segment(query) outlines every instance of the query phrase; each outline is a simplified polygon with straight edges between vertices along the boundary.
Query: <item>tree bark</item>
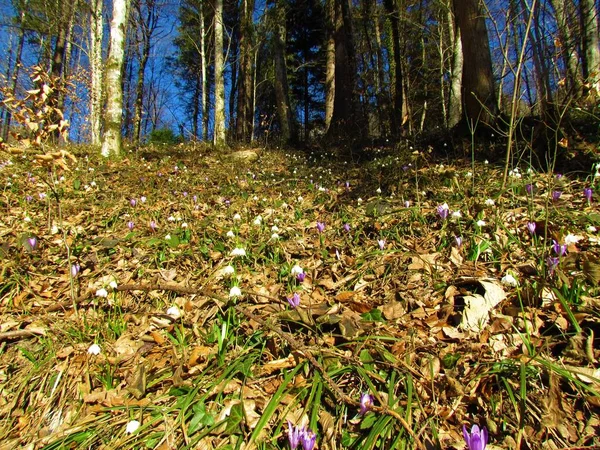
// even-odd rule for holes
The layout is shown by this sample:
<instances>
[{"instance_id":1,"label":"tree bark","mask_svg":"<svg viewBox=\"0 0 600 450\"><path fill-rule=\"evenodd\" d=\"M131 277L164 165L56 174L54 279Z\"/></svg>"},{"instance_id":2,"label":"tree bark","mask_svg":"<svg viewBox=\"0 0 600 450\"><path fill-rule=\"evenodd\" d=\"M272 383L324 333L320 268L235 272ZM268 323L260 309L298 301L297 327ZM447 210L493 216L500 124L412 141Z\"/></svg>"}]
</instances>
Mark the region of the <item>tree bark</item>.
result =
<instances>
[{"instance_id":1,"label":"tree bark","mask_svg":"<svg viewBox=\"0 0 600 450\"><path fill-rule=\"evenodd\" d=\"M336 0L335 35L335 82L334 109L328 134L328 138L338 140L362 140L365 131L364 125L356 96L356 60L353 41L352 20L349 0Z\"/></svg>"},{"instance_id":2,"label":"tree bark","mask_svg":"<svg viewBox=\"0 0 600 450\"><path fill-rule=\"evenodd\" d=\"M400 45L400 27L399 12L394 0L384 0L384 5L389 16L392 34L393 60L393 70L392 110L391 114L392 128L397 135L400 131L403 123L403 82L402 65Z\"/></svg>"},{"instance_id":3,"label":"tree bark","mask_svg":"<svg viewBox=\"0 0 600 450\"><path fill-rule=\"evenodd\" d=\"M113 12L110 30L110 45L106 68L105 90L106 94L105 130L103 138L101 154L107 158L119 158L122 154L122 136L121 132L123 111L123 99L122 78L125 53L125 38L128 21L128 14L131 0L113 0Z\"/></svg>"},{"instance_id":4,"label":"tree bark","mask_svg":"<svg viewBox=\"0 0 600 450\"><path fill-rule=\"evenodd\" d=\"M237 98L237 110L236 133L237 140L245 143L249 142L252 134L252 117L254 113L252 100L253 86L252 82L253 78L253 24L254 0L242 0L242 9L240 13L239 56L240 65L239 63Z\"/></svg>"},{"instance_id":5,"label":"tree bark","mask_svg":"<svg viewBox=\"0 0 600 450\"><path fill-rule=\"evenodd\" d=\"M214 115L214 122L213 145L220 146L224 145L226 140L225 119L225 103L223 69L223 0L214 0L214 100L215 104Z\"/></svg>"},{"instance_id":6,"label":"tree bark","mask_svg":"<svg viewBox=\"0 0 600 450\"><path fill-rule=\"evenodd\" d=\"M567 89L576 97L581 93L581 78L579 64L579 54L573 38L571 21L569 19L569 13L564 0L551 0L550 2L555 12L555 17L559 31L560 53L565 63L566 69L566 75Z\"/></svg>"},{"instance_id":7,"label":"tree bark","mask_svg":"<svg viewBox=\"0 0 600 450\"><path fill-rule=\"evenodd\" d=\"M482 123L490 125L494 123L497 115L497 107L495 87L487 28L484 15L481 7L480 0L454 0L454 10L456 22L461 34L462 45L464 61L468 61L468 66L464 67L462 82L462 95L466 118L471 125Z\"/></svg>"},{"instance_id":8,"label":"tree bark","mask_svg":"<svg viewBox=\"0 0 600 450\"><path fill-rule=\"evenodd\" d=\"M158 17L156 8L158 8L154 0L145 0L146 5L145 18L143 14L142 1L138 0L135 5L139 21L139 25L141 44L141 49L137 75L133 123L133 139L136 146L140 142L142 127L142 116L143 108L144 90L145 72L150 52L152 35L157 25Z\"/></svg>"},{"instance_id":9,"label":"tree bark","mask_svg":"<svg viewBox=\"0 0 600 450\"><path fill-rule=\"evenodd\" d=\"M594 96L600 95L600 49L597 8L594 0L580 0L580 13L582 28L582 38L585 57L583 61L583 67L584 77L591 90L595 90Z\"/></svg>"},{"instance_id":10,"label":"tree bark","mask_svg":"<svg viewBox=\"0 0 600 450\"><path fill-rule=\"evenodd\" d=\"M335 0L326 0L326 15L327 31L326 54L326 67L325 90L325 132L328 132L330 126L334 108L335 88Z\"/></svg>"},{"instance_id":11,"label":"tree bark","mask_svg":"<svg viewBox=\"0 0 600 450\"><path fill-rule=\"evenodd\" d=\"M99 145L101 136L102 87L103 77L102 49L103 33L103 0L92 0L90 15L90 53L89 57L90 61L91 82L90 91L90 123L91 141L93 145Z\"/></svg>"},{"instance_id":12,"label":"tree bark","mask_svg":"<svg viewBox=\"0 0 600 450\"><path fill-rule=\"evenodd\" d=\"M448 117L447 128L454 128L460 121L462 117L462 94L463 58L462 43L460 31L456 26L454 15L450 7L448 10L448 23L452 48L452 60L450 80L450 86L448 110Z\"/></svg>"},{"instance_id":13,"label":"tree bark","mask_svg":"<svg viewBox=\"0 0 600 450\"><path fill-rule=\"evenodd\" d=\"M24 27L25 21L25 11L28 4L28 0L25 0L20 16L19 37L15 57L15 62L11 77L10 89L9 94L14 97L15 96L18 83L18 78L22 63L22 57L25 38L25 31ZM1 135L4 142L7 141L10 128L11 116L11 111L7 108L5 111L2 133Z\"/></svg>"},{"instance_id":14,"label":"tree bark","mask_svg":"<svg viewBox=\"0 0 600 450\"><path fill-rule=\"evenodd\" d=\"M275 89L276 105L278 120L280 127L281 140L284 145L288 144L292 141L293 131L292 113L289 96L289 90L287 78L287 70L285 58L286 36L286 17L285 8L282 0L276 0L275 3L275 23L274 43L275 57Z\"/></svg>"}]
</instances>

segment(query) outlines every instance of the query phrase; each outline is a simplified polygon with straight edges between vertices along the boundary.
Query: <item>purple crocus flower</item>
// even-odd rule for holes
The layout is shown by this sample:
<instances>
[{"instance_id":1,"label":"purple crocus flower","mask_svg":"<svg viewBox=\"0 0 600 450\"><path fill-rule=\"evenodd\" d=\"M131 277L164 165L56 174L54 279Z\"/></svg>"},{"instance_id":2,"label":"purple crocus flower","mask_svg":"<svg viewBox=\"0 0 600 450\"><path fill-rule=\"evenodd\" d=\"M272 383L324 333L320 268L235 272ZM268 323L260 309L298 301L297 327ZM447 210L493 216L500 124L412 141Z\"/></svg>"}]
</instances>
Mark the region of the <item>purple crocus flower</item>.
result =
<instances>
[{"instance_id":1,"label":"purple crocus flower","mask_svg":"<svg viewBox=\"0 0 600 450\"><path fill-rule=\"evenodd\" d=\"M346 232L350 232L351 227L350 226L347 222L346 224L344 224L343 228Z\"/></svg>"},{"instance_id":2,"label":"purple crocus flower","mask_svg":"<svg viewBox=\"0 0 600 450\"><path fill-rule=\"evenodd\" d=\"M362 415L366 414L372 407L373 406L373 402L374 400L372 395L368 393L363 393L360 398L360 409L359 414Z\"/></svg>"},{"instance_id":3,"label":"purple crocus flower","mask_svg":"<svg viewBox=\"0 0 600 450\"><path fill-rule=\"evenodd\" d=\"M137 203L137 200L133 198L131 199L130 200L130 205L133 207L135 207Z\"/></svg>"},{"instance_id":4,"label":"purple crocus flower","mask_svg":"<svg viewBox=\"0 0 600 450\"><path fill-rule=\"evenodd\" d=\"M456 247L461 248L463 242L462 237L456 236L454 236L454 240Z\"/></svg>"},{"instance_id":5,"label":"purple crocus flower","mask_svg":"<svg viewBox=\"0 0 600 450\"><path fill-rule=\"evenodd\" d=\"M80 265L77 263L76 263L71 266L71 274L72 278L76 278L80 271Z\"/></svg>"},{"instance_id":6,"label":"purple crocus flower","mask_svg":"<svg viewBox=\"0 0 600 450\"><path fill-rule=\"evenodd\" d=\"M37 246L38 242L36 237L32 236L32 237L27 238L27 241L31 250L35 250Z\"/></svg>"},{"instance_id":7,"label":"purple crocus flower","mask_svg":"<svg viewBox=\"0 0 600 450\"><path fill-rule=\"evenodd\" d=\"M153 220L152 220L149 225L152 231L155 232L158 227L156 222Z\"/></svg>"},{"instance_id":8,"label":"purple crocus flower","mask_svg":"<svg viewBox=\"0 0 600 450\"><path fill-rule=\"evenodd\" d=\"M437 211L438 216L443 220L445 220L448 216L450 212L449 208L447 204L448 203L445 203L441 205L438 205L436 209Z\"/></svg>"},{"instance_id":9,"label":"purple crocus flower","mask_svg":"<svg viewBox=\"0 0 600 450\"><path fill-rule=\"evenodd\" d=\"M128 221L127 224L128 229L131 231L132 231L135 225L133 221Z\"/></svg>"},{"instance_id":10,"label":"purple crocus flower","mask_svg":"<svg viewBox=\"0 0 600 450\"><path fill-rule=\"evenodd\" d=\"M565 244L560 244L555 240L553 240L553 247L552 245L553 251L558 255L556 256L561 257L565 255L567 251L567 245Z\"/></svg>"},{"instance_id":11,"label":"purple crocus flower","mask_svg":"<svg viewBox=\"0 0 600 450\"><path fill-rule=\"evenodd\" d=\"M562 194L562 192L560 191L553 191L552 194L552 200L555 201L559 200Z\"/></svg>"},{"instance_id":12,"label":"purple crocus flower","mask_svg":"<svg viewBox=\"0 0 600 450\"><path fill-rule=\"evenodd\" d=\"M287 298L287 300L291 307L294 309L298 307L300 303L301 299L299 293L295 292L291 298Z\"/></svg>"},{"instance_id":13,"label":"purple crocus flower","mask_svg":"<svg viewBox=\"0 0 600 450\"><path fill-rule=\"evenodd\" d=\"M530 195L533 193L533 185L529 183L525 185L525 189L527 194Z\"/></svg>"},{"instance_id":14,"label":"purple crocus flower","mask_svg":"<svg viewBox=\"0 0 600 450\"><path fill-rule=\"evenodd\" d=\"M534 222L528 222L527 224L527 228L531 235L535 234L536 228L536 223Z\"/></svg>"},{"instance_id":15,"label":"purple crocus flower","mask_svg":"<svg viewBox=\"0 0 600 450\"><path fill-rule=\"evenodd\" d=\"M486 427L480 430L478 425L474 424L471 429L471 433L468 432L466 425L463 425L463 436L465 440L468 450L485 450L486 446L487 446L488 434Z\"/></svg>"},{"instance_id":16,"label":"purple crocus flower","mask_svg":"<svg viewBox=\"0 0 600 450\"><path fill-rule=\"evenodd\" d=\"M33 199L34 198L30 195L27 195L25 198L27 202L31 202Z\"/></svg>"},{"instance_id":17,"label":"purple crocus flower","mask_svg":"<svg viewBox=\"0 0 600 450\"><path fill-rule=\"evenodd\" d=\"M300 444L300 436L302 433L302 429L296 426L291 425L293 424L288 419L288 438L291 450L295 450Z\"/></svg>"},{"instance_id":18,"label":"purple crocus flower","mask_svg":"<svg viewBox=\"0 0 600 450\"><path fill-rule=\"evenodd\" d=\"M558 266L560 261L558 257L548 257L546 261L547 266L549 275L553 275L553 274L555 270Z\"/></svg>"},{"instance_id":19,"label":"purple crocus flower","mask_svg":"<svg viewBox=\"0 0 600 450\"><path fill-rule=\"evenodd\" d=\"M301 272L296 275L297 280L302 283L305 280L306 274L305 272Z\"/></svg>"},{"instance_id":20,"label":"purple crocus flower","mask_svg":"<svg viewBox=\"0 0 600 450\"><path fill-rule=\"evenodd\" d=\"M324 231L325 227L325 223L323 222L319 222L317 221L316 227L319 233L322 233Z\"/></svg>"},{"instance_id":21,"label":"purple crocus flower","mask_svg":"<svg viewBox=\"0 0 600 450\"><path fill-rule=\"evenodd\" d=\"M386 242L386 240L385 239L381 239L377 241L378 245L380 249L380 250L384 250Z\"/></svg>"},{"instance_id":22,"label":"purple crocus flower","mask_svg":"<svg viewBox=\"0 0 600 450\"><path fill-rule=\"evenodd\" d=\"M300 436L300 440L303 450L313 450L316 442L316 437L315 433L310 430L303 430Z\"/></svg>"},{"instance_id":23,"label":"purple crocus flower","mask_svg":"<svg viewBox=\"0 0 600 450\"><path fill-rule=\"evenodd\" d=\"M588 187L587 187L583 189L584 196L588 202L591 202L593 194L593 192L592 188Z\"/></svg>"}]
</instances>

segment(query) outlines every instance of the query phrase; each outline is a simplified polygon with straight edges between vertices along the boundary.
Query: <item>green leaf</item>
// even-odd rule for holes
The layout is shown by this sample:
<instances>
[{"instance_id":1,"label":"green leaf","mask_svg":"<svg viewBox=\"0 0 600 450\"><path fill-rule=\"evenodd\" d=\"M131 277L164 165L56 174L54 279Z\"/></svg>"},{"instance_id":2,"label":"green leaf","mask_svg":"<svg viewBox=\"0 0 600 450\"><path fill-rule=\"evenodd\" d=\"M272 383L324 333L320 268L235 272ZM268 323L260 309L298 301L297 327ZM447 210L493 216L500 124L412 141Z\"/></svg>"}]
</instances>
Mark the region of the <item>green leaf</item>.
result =
<instances>
[{"instance_id":1,"label":"green leaf","mask_svg":"<svg viewBox=\"0 0 600 450\"><path fill-rule=\"evenodd\" d=\"M229 418L227 420L227 425L226 429L224 433L226 435L230 435L241 431L239 424L240 425L243 419L243 407L241 403L239 403L231 407Z\"/></svg>"},{"instance_id":2,"label":"green leaf","mask_svg":"<svg viewBox=\"0 0 600 450\"><path fill-rule=\"evenodd\" d=\"M73 186L74 190L79 190L81 185L81 180L79 179L74 179L73 182Z\"/></svg>"},{"instance_id":3,"label":"green leaf","mask_svg":"<svg viewBox=\"0 0 600 450\"><path fill-rule=\"evenodd\" d=\"M372 309L372 310L368 312L361 315L362 319L366 321L377 322L385 322L385 320L383 317L381 310L377 309Z\"/></svg>"}]
</instances>

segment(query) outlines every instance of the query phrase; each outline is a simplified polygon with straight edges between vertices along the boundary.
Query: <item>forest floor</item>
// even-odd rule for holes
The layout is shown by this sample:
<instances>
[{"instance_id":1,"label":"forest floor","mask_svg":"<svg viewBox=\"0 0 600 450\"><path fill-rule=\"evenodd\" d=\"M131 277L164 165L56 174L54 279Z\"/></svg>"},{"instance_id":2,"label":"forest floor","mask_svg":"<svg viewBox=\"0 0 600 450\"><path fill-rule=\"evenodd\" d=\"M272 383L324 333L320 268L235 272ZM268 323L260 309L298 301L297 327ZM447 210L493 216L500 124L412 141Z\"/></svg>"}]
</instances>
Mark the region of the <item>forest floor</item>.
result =
<instances>
[{"instance_id":1,"label":"forest floor","mask_svg":"<svg viewBox=\"0 0 600 450\"><path fill-rule=\"evenodd\" d=\"M600 212L600 178L593 173L566 174L531 172L525 162L511 167L506 187L502 187L503 168L482 162L433 160L416 151L372 148L360 165L325 154L263 150L257 163L235 162L200 146L154 147L111 163L84 148L70 148L74 158L58 154L51 165L27 152L21 155L0 154L0 258L0 449L290 449L289 428L300 430L302 448L310 448L311 429L318 449L466 448L462 427L477 424L489 432L488 449L600 448Z\"/></svg>"}]
</instances>

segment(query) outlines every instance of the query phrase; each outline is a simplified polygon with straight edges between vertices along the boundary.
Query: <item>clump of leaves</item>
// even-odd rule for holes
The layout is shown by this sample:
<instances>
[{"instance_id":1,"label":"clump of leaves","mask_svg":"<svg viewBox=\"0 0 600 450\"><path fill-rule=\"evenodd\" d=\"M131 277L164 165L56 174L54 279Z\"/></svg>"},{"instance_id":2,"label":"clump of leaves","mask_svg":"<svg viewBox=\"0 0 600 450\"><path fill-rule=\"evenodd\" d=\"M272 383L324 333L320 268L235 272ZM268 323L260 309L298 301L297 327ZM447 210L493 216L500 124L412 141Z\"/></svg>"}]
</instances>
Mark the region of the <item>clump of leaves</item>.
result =
<instances>
[{"instance_id":1,"label":"clump of leaves","mask_svg":"<svg viewBox=\"0 0 600 450\"><path fill-rule=\"evenodd\" d=\"M66 141L68 137L68 130L69 124L59 106L59 99L67 94L69 87L69 83L47 73L42 66L37 65L30 69L29 75L34 89L28 90L23 98L16 98L7 87L0 88L4 98L1 103L11 111L12 117L22 126L11 131L12 136L25 147L41 147L51 139L55 141L61 138Z\"/></svg>"}]
</instances>

